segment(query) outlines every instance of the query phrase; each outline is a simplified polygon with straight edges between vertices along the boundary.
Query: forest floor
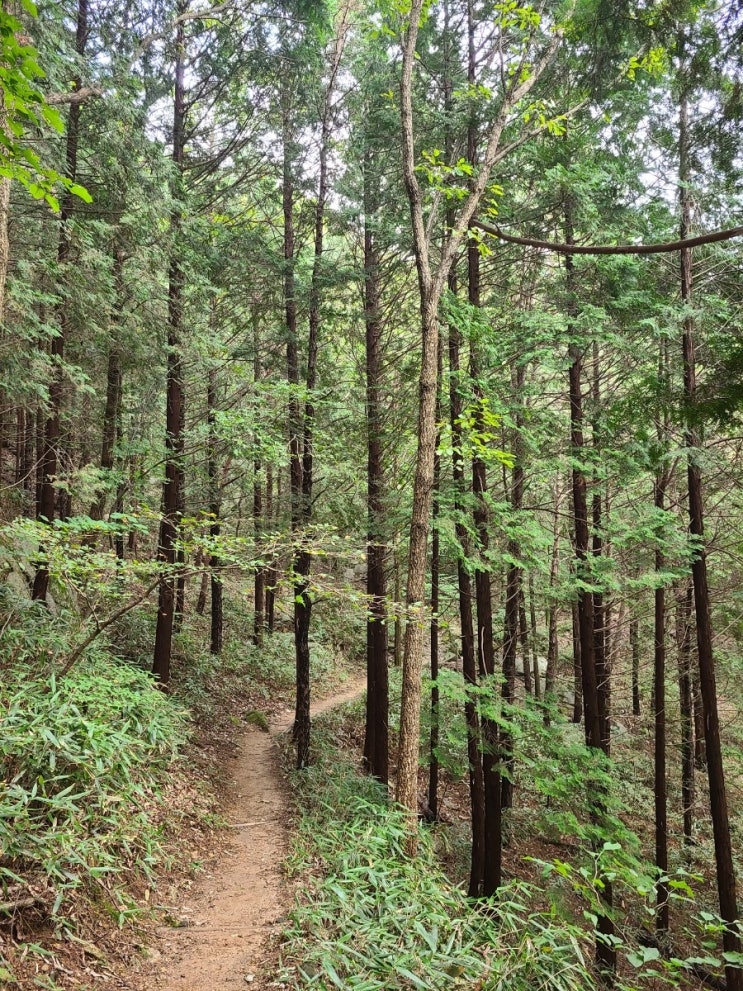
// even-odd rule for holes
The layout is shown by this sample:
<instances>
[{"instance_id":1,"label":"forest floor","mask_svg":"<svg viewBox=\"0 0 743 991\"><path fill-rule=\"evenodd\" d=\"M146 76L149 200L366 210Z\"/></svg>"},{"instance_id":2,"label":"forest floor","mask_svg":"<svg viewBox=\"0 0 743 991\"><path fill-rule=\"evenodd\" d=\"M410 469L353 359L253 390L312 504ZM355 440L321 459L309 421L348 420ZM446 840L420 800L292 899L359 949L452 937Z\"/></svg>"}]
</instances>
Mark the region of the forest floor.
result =
<instances>
[{"instance_id":1,"label":"forest floor","mask_svg":"<svg viewBox=\"0 0 743 991\"><path fill-rule=\"evenodd\" d=\"M222 809L230 835L168 924L157 929L154 939L142 955L142 963L134 973L122 976L119 986L136 991L227 991L248 986L259 989L279 986L276 981L278 938L293 900L281 867L288 851L290 811L276 737L290 730L295 713L287 709L271 718L268 732L251 726L241 739L226 775ZM356 677L334 694L312 706L312 717L359 696L366 685L364 680Z\"/></svg>"}]
</instances>

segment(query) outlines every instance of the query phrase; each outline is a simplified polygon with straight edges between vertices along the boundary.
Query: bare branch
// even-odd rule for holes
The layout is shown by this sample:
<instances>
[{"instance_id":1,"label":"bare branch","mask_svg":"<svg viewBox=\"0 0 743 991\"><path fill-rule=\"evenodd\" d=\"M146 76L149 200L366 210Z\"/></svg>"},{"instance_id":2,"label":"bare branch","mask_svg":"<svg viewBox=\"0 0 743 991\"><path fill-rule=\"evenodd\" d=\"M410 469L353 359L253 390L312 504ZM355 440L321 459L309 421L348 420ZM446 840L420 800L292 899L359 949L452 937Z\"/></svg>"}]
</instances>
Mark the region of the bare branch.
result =
<instances>
[{"instance_id":1,"label":"bare branch","mask_svg":"<svg viewBox=\"0 0 743 991\"><path fill-rule=\"evenodd\" d=\"M689 249L699 246L729 240L743 235L743 225L690 238L668 242L654 243L643 245L577 245L546 241L505 234L499 227L474 218L471 225L505 242L568 255L641 255L665 253Z\"/></svg>"},{"instance_id":2,"label":"bare branch","mask_svg":"<svg viewBox=\"0 0 743 991\"><path fill-rule=\"evenodd\" d=\"M45 95L45 102L49 105L55 106L62 105L69 105L73 106L82 104L93 98L102 97L103 93L101 89L94 87L82 87L82 88L65 92L50 93Z\"/></svg>"}]
</instances>

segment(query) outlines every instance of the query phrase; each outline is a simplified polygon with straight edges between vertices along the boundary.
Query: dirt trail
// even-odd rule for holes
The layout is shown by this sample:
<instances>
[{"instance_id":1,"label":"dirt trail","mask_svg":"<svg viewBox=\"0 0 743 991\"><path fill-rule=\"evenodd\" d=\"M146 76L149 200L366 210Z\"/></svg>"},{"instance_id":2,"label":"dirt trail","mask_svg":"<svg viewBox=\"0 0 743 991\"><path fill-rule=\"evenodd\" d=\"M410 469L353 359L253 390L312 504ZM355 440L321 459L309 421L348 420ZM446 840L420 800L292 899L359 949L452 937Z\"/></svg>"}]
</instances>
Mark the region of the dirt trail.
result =
<instances>
[{"instance_id":1,"label":"dirt trail","mask_svg":"<svg viewBox=\"0 0 743 991\"><path fill-rule=\"evenodd\" d=\"M216 869L203 877L176 914L188 923L185 928L160 929L159 961L154 961L140 974L134 987L167 991L228 991L263 986L259 976L268 955L270 937L280 931L291 900L281 869L288 847L288 806L279 767L275 737L291 727L294 716L293 710L278 714L270 723L270 734L251 727L241 741L225 805L234 841L228 841ZM312 706L312 717L359 696L365 685L358 679L337 694Z\"/></svg>"}]
</instances>

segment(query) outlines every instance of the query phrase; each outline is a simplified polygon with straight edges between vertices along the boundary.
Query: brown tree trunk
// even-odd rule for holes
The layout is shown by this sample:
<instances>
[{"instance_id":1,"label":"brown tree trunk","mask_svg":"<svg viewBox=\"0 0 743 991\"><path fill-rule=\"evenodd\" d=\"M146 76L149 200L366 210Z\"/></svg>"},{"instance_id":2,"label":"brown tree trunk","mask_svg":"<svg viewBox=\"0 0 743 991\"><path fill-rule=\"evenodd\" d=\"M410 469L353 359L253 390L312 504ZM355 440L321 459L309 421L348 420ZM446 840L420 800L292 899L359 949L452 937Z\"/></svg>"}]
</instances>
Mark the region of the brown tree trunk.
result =
<instances>
[{"instance_id":1,"label":"brown tree trunk","mask_svg":"<svg viewBox=\"0 0 743 991\"><path fill-rule=\"evenodd\" d=\"M695 542L695 554L692 567L696 620L699 679L704 708L704 728L720 914L727 926L723 934L724 952L740 954L742 948L735 922L739 919L725 777L720 734L711 613L704 538L704 515L701 472L698 455L702 445L694 425L686 428L685 443L689 452L687 469L688 483L690 532ZM694 319L689 310L692 304L692 252L686 247L680 251L680 273L681 299L688 312L683 321L682 351L684 375L684 395L688 408L692 407L696 397L696 383ZM691 164L687 90L682 91L679 121L679 180L681 211L681 240L688 238L691 224ZM743 971L733 966L726 966L727 991L743 991Z\"/></svg>"},{"instance_id":2,"label":"brown tree trunk","mask_svg":"<svg viewBox=\"0 0 743 991\"><path fill-rule=\"evenodd\" d=\"M385 529L382 398L382 323L380 311L380 261L374 227L379 211L373 153L367 148L364 159L364 310L366 337L367 502L368 534L367 559L367 591L369 612L366 628L367 687L366 706L365 764L368 772L387 785L389 775L388 740L388 715L389 699L388 682L385 562L386 558Z\"/></svg>"},{"instance_id":3,"label":"brown tree trunk","mask_svg":"<svg viewBox=\"0 0 743 991\"><path fill-rule=\"evenodd\" d=\"M267 570L265 596L265 618L266 632L270 635L274 633L275 619L275 607L276 585L278 578L278 572L276 556L272 555L270 564ZM270 463L266 466L266 506L265 517L267 526L271 526L274 520L274 503L273 499L274 491L273 469Z\"/></svg>"},{"instance_id":4,"label":"brown tree trunk","mask_svg":"<svg viewBox=\"0 0 743 991\"><path fill-rule=\"evenodd\" d=\"M427 817L436 822L439 818L438 797L439 771L438 749L439 743L439 707L440 695L438 682L439 670L440 636L439 619L440 597L440 539L439 528L441 477L441 457L439 453L441 438L439 430L436 443L436 452L434 462L434 485L432 510L431 571L431 589L430 606L431 610L430 633L430 670L432 682L430 701L429 779L428 786ZM440 424L441 418L440 388L443 375L441 349L439 344L438 374L439 396L437 403L436 421Z\"/></svg>"},{"instance_id":5,"label":"brown tree trunk","mask_svg":"<svg viewBox=\"0 0 743 991\"><path fill-rule=\"evenodd\" d=\"M667 933L669 928L669 889L667 880L668 866L666 751L665 672L666 642L665 615L665 589L660 585L654 592L654 717L655 726L654 763L655 845L655 861L658 872L656 927L659 933ZM665 511L666 476L661 473L656 480L654 504L657 510ZM665 555L659 545L655 552L655 569L660 577L665 567Z\"/></svg>"},{"instance_id":6,"label":"brown tree trunk","mask_svg":"<svg viewBox=\"0 0 743 991\"><path fill-rule=\"evenodd\" d=\"M607 643L608 621L608 608L601 589L597 587L593 593L594 662L596 673L596 682L601 738L601 746L606 755L610 754L611 739L610 722L611 688ZM599 345L594 340L593 347L593 376L591 393L594 407L594 420L592 426L592 444L597 462L601 459L601 444L599 423L601 394L600 389ZM592 552L594 559L600 559L604 554L602 493L598 479L594 479L594 490L592 498ZM594 586L598 582L594 577Z\"/></svg>"},{"instance_id":7,"label":"brown tree trunk","mask_svg":"<svg viewBox=\"0 0 743 991\"><path fill-rule=\"evenodd\" d=\"M535 699L540 699L542 694L541 673L540 675L538 656L538 642L537 619L534 583L533 575L529 573L528 580L529 604L531 642L531 653L534 693Z\"/></svg>"},{"instance_id":8,"label":"brown tree trunk","mask_svg":"<svg viewBox=\"0 0 743 991\"><path fill-rule=\"evenodd\" d=\"M436 434L435 412L438 347L438 307L456 256L484 193L494 166L505 152L500 143L503 132L514 108L526 95L551 61L561 41L556 36L532 71L526 76L518 76L509 83L496 119L491 124L481 164L472 187L459 209L457 220L436 267L432 269L423 206L423 198L417 174L413 108L413 72L416 61L416 47L424 0L412 0L405 22L400 79L400 100L403 176L410 212L413 248L416 264L420 302L421 354L416 462L413 486L406 602L407 619L403 664L397 799L408 811L408 853L413 856L417 849L417 785L422 659L424 645L426 550L431 504Z\"/></svg>"},{"instance_id":9,"label":"brown tree trunk","mask_svg":"<svg viewBox=\"0 0 743 991\"><path fill-rule=\"evenodd\" d=\"M206 606L207 598L209 587L209 571L205 569L201 575L199 587L199 591L195 608L196 614L200 616L204 614ZM200 568L204 566L206 562L206 556L203 550L199 550L196 556L194 564L196 568Z\"/></svg>"},{"instance_id":10,"label":"brown tree trunk","mask_svg":"<svg viewBox=\"0 0 743 991\"><path fill-rule=\"evenodd\" d=\"M630 622L629 635L631 658L632 702L632 710L634 716L641 716L640 676L640 653L639 630L639 622L637 618L633 617Z\"/></svg>"},{"instance_id":11,"label":"brown tree trunk","mask_svg":"<svg viewBox=\"0 0 743 991\"><path fill-rule=\"evenodd\" d=\"M215 542L221 532L221 497L218 466L217 440L215 430L217 406L217 368L210 368L207 391L208 431L208 445L207 472L209 491L210 536ZM221 563L218 554L212 553L210 559L211 620L210 629L210 652L215 655L221 654L223 645L223 586L219 571Z\"/></svg>"},{"instance_id":12,"label":"brown tree trunk","mask_svg":"<svg viewBox=\"0 0 743 991\"><path fill-rule=\"evenodd\" d=\"M572 605L572 635L573 657L573 698L572 717L571 721L575 724L580 724L583 717L583 698L582 675L581 646L580 619L580 602L576 600Z\"/></svg>"},{"instance_id":13,"label":"brown tree trunk","mask_svg":"<svg viewBox=\"0 0 743 991\"><path fill-rule=\"evenodd\" d=\"M253 645L262 646L265 622L266 570L262 563L256 567L254 577L254 610ZM253 463L253 518L255 547L257 557L262 558L261 540L264 527L262 489L262 466L260 456L255 456ZM257 388L262 376L261 365L261 348L259 315L257 311L253 315L254 382ZM260 449L256 443L256 450Z\"/></svg>"},{"instance_id":14,"label":"brown tree trunk","mask_svg":"<svg viewBox=\"0 0 743 991\"><path fill-rule=\"evenodd\" d=\"M570 349L569 389L571 418L572 480L576 562L576 577L579 583L577 605L585 736L587 746L603 750L604 746L595 660L595 626L592 593L588 590L594 582L589 561L590 541L586 476L582 465L586 457L583 427L584 422L582 389L583 353L579 345L572 343ZM610 976L616 969L616 952L612 941L614 926L609 915L599 914L597 922L596 957L600 970ZM567 255L565 260L569 318L577 317L577 303L575 299L575 279L572 255ZM565 207L565 243L573 244L572 204L568 195ZM612 888L608 878L602 878L601 900L611 909L612 901ZM593 799L592 816L600 821L605 803L597 793ZM571 325L569 331L572 337L576 331Z\"/></svg>"},{"instance_id":15,"label":"brown tree trunk","mask_svg":"<svg viewBox=\"0 0 743 991\"><path fill-rule=\"evenodd\" d=\"M319 151L319 173L314 232L314 253L309 298L309 324L306 381L306 398L302 423L302 448L300 521L303 528L307 527L312 517L315 412L314 399L319 341L322 272L324 243L325 209L328 195L328 162L332 125L333 99L347 32L351 0L345 0L337 13L336 32L323 105ZM302 769L310 763L310 658L309 635L313 600L308 589L312 558L306 544L302 543L295 559L294 615L297 695L294 734L297 750L297 768Z\"/></svg>"},{"instance_id":16,"label":"brown tree trunk","mask_svg":"<svg viewBox=\"0 0 743 991\"><path fill-rule=\"evenodd\" d=\"M678 596L676 603L676 637L678 665L681 735L681 787L684 845L689 847L693 842L695 783L694 738L695 733L693 708L691 666L691 629L693 602L693 587L690 582Z\"/></svg>"},{"instance_id":17,"label":"brown tree trunk","mask_svg":"<svg viewBox=\"0 0 743 991\"><path fill-rule=\"evenodd\" d=\"M59 470L61 434L60 421L63 398L63 365L70 315L69 306L63 301L56 306L58 333L51 341L51 353L53 365L52 378L49 388L48 412L38 449L40 480L38 504L38 517L50 524L55 517L55 480ZM67 190L61 198L59 237L57 249L57 263L61 279L65 278L65 267L69 261L72 246L71 221L75 211L76 197ZM70 108L67 128L65 166L66 177L76 182L81 109L81 105L73 103ZM75 50L79 60L84 58L88 36L88 0L78 0ZM49 572L42 564L36 572L32 594L34 599L44 601L48 590ZM78 75L73 81L73 90L81 89L82 79Z\"/></svg>"},{"instance_id":18,"label":"brown tree trunk","mask_svg":"<svg viewBox=\"0 0 743 991\"><path fill-rule=\"evenodd\" d=\"M121 348L119 341L119 324L124 303L123 290L123 252L119 246L115 244L113 255L113 269L116 298L111 330L112 338L109 351L107 373L106 397L101 444L100 467L108 475L114 467L114 456L115 446L121 430L122 385ZM105 503L105 491L102 491L90 508L90 516L94 519L101 519L104 513Z\"/></svg>"},{"instance_id":19,"label":"brown tree trunk","mask_svg":"<svg viewBox=\"0 0 743 991\"><path fill-rule=\"evenodd\" d=\"M523 662L525 694L533 694L532 673L530 659L530 651L523 580L523 570L519 587L519 639Z\"/></svg>"},{"instance_id":20,"label":"brown tree trunk","mask_svg":"<svg viewBox=\"0 0 743 991\"><path fill-rule=\"evenodd\" d=\"M529 673L528 645L522 631L526 632L526 617L522 605L522 569L516 562L521 556L520 540L512 536L506 544L509 561L506 578L506 595L503 646L503 676L502 699L506 706L505 718L510 719L507 706L512 706L515 700L515 675L518 644L521 637L525 688L528 692L532 689ZM511 447L515 457L510 494L511 511L515 518L522 512L524 484L524 455L521 434L523 426L523 414L517 409ZM512 735L503 729L500 734L500 755L507 772L502 776L501 795L502 808L511 808L513 800L513 774L514 768ZM525 378L524 366L520 365L513 375L513 390L516 402L520 404Z\"/></svg>"},{"instance_id":21,"label":"brown tree trunk","mask_svg":"<svg viewBox=\"0 0 743 991\"><path fill-rule=\"evenodd\" d=\"M458 601L461 633L460 649L465 686L477 686L477 668L472 607L472 583L467 561L471 551L470 535L464 522L466 501L466 485L462 444L462 390L460 356L461 335L457 326L452 321L448 329L450 419L452 435L452 472L454 488L454 506L455 532L459 547L457 562ZM474 698L468 693L465 698L464 711L467 730L467 739L471 824L471 852L468 894L474 898L482 892L485 874L485 803L484 780L485 767L493 785L489 793L491 798L499 793L500 784L495 755L495 744L486 752L481 751L480 723ZM495 891L500 882L500 843L488 849L488 865L489 883ZM457 278L454 268L448 280L449 292L457 292ZM499 813L499 802L496 808L489 811L491 831Z\"/></svg>"},{"instance_id":22,"label":"brown tree trunk","mask_svg":"<svg viewBox=\"0 0 743 991\"><path fill-rule=\"evenodd\" d=\"M560 511L562 499L558 477L554 486L554 512L553 535L549 582L549 604L547 612L547 627L548 631L547 648L547 668L545 676L544 695L548 702L554 694L554 689L559 650L558 639L558 609L554 594L559 574L560 548ZM545 720L549 721L549 708L545 706Z\"/></svg>"},{"instance_id":23,"label":"brown tree trunk","mask_svg":"<svg viewBox=\"0 0 743 991\"><path fill-rule=\"evenodd\" d=\"M176 580L173 572L176 561L176 542L183 501L183 393L181 347L183 326L184 275L180 260L180 246L178 242L181 226L181 213L176 209L171 216L171 232L175 242L171 250L168 298L168 350L166 384L166 458L162 502L162 514L159 537L158 558L167 569L159 585L158 607L154 648L153 673L160 687L165 691L169 686L176 593ZM185 134L185 65L186 61L185 24L180 19L176 27L175 76L172 158L175 172L176 198L180 198L184 164ZM186 14L188 0L178 0L178 15Z\"/></svg>"}]
</instances>

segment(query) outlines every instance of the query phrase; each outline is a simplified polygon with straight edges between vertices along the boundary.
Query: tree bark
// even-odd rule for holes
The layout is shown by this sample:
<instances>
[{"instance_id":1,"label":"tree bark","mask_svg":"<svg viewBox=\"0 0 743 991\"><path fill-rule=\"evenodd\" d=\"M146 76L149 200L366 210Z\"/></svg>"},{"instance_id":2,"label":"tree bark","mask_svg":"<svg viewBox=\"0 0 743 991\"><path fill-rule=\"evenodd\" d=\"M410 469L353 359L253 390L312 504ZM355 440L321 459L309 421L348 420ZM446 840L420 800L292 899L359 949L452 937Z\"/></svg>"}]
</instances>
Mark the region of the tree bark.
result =
<instances>
[{"instance_id":1,"label":"tree bark","mask_svg":"<svg viewBox=\"0 0 743 991\"><path fill-rule=\"evenodd\" d=\"M387 785L389 777L388 738L388 710L389 706L387 640L385 513L384 486L382 395L382 323L380 311L380 262L374 227L379 209L373 153L367 146L364 158L364 305L366 361L367 485L367 580L368 614L366 630L367 688L366 706L365 765L368 772Z\"/></svg>"},{"instance_id":2,"label":"tree bark","mask_svg":"<svg viewBox=\"0 0 743 991\"><path fill-rule=\"evenodd\" d=\"M412 0L404 34L400 82L401 133L404 184L410 210L412 237L420 297L421 359L419 385L418 440L413 488L406 601L407 620L403 664L397 799L408 811L408 853L414 855L417 848L417 782L423 645L426 622L425 595L426 549L431 507L436 432L435 413L438 342L438 306L454 261L486 188L494 166L507 151L501 147L501 137L514 107L524 98L552 60L560 44L558 32L527 75L517 73L508 81L498 115L491 125L480 169L469 193L459 209L456 223L444 247L435 272L431 267L422 196L416 170L416 151L413 118L413 71L416 60L416 47L424 0Z\"/></svg>"},{"instance_id":3,"label":"tree bark","mask_svg":"<svg viewBox=\"0 0 743 991\"><path fill-rule=\"evenodd\" d=\"M209 371L207 394L208 438L207 472L209 491L210 536L214 542L221 534L221 496L218 465L218 457L216 431L217 393L217 369L212 367ZM210 626L210 652L215 655L221 654L223 645L223 586L219 571L221 562L218 554L212 552L210 560L211 621Z\"/></svg>"},{"instance_id":4,"label":"tree bark","mask_svg":"<svg viewBox=\"0 0 743 991\"><path fill-rule=\"evenodd\" d=\"M176 578L174 572L178 528L182 513L184 481L183 464L183 390L181 348L183 328L184 275L181 263L179 238L182 220L179 207L171 215L171 235L173 239L169 271L168 308L168 350L166 384L166 458L162 502L162 514L159 537L158 558L166 569L159 586L158 607L154 649L153 672L160 688L167 691L170 680L172 641L176 601ZM185 89L186 44L184 20L179 20L176 29L174 109L173 114L173 144L172 157L175 173L176 199L180 199L184 165L186 104ZM185 14L188 8L188 0L178 0L178 15Z\"/></svg>"},{"instance_id":5,"label":"tree bark","mask_svg":"<svg viewBox=\"0 0 743 991\"><path fill-rule=\"evenodd\" d=\"M639 624L637 617L633 617L630 622L629 635L631 658L632 702L632 710L634 716L641 716L640 675L640 657Z\"/></svg>"},{"instance_id":6,"label":"tree bark","mask_svg":"<svg viewBox=\"0 0 743 991\"><path fill-rule=\"evenodd\" d=\"M450 420L452 435L452 471L454 490L455 533L459 547L457 562L458 601L461 633L460 648L464 681L466 687L478 685L472 606L473 594L468 562L471 551L471 543L468 529L464 522L466 501L466 486L462 440L462 390L460 356L461 336L457 326L450 321L448 331ZM494 748L488 753L482 753L480 723L475 699L468 693L465 697L464 710L467 733L467 746L471 823L471 852L468 894L474 898L482 892L485 874L485 812L484 767L494 782L490 795L499 794L500 784ZM488 848L489 871L494 891L500 883L500 842ZM457 292L456 270L452 269L448 282L449 292ZM497 809L490 808L490 828L499 821L499 803Z\"/></svg>"},{"instance_id":7,"label":"tree bark","mask_svg":"<svg viewBox=\"0 0 743 991\"><path fill-rule=\"evenodd\" d=\"M590 543L586 474L582 466L587 454L583 428L584 421L582 389L583 353L579 345L570 343L569 391L571 416L572 480L576 563L576 577L579 583L577 601L578 625L585 736L587 747L604 750L595 658L595 627L592 591L593 577L589 563ZM599 969L609 976L616 971L616 952L612 941L614 926L609 915L600 913L597 923L596 956ZM577 317L577 303L575 297L575 278L572 255L567 255L565 261L569 318ZM570 244L573 240L572 203L567 195L565 206L565 241ZM608 878L602 878L601 898L610 910L612 903L612 888ZM592 814L598 821L602 818L604 802L598 793L592 799ZM576 331L571 324L568 332L572 339Z\"/></svg>"},{"instance_id":8,"label":"tree bark","mask_svg":"<svg viewBox=\"0 0 743 991\"><path fill-rule=\"evenodd\" d=\"M40 478L38 517L50 524L54 520L56 491L54 483L59 470L61 435L61 415L63 399L63 367L66 340L69 332L70 311L66 302L62 301L55 308L59 333L51 341L52 377L49 387L48 411L38 451ZM57 262L61 277L65 278L65 267L69 261L72 245L71 221L75 213L76 197L67 190L61 198L59 236L57 251ZM65 175L74 182L77 176L77 167L81 108L81 104L73 104L70 109L67 128L65 163ZM78 0L77 11L75 51L80 61L85 57L89 28L88 23L89 5L88 0ZM42 564L36 572L32 594L35 600L45 601L49 582L49 570ZM79 74L73 81L73 90L80 90L82 83Z\"/></svg>"},{"instance_id":9,"label":"tree bark","mask_svg":"<svg viewBox=\"0 0 743 991\"><path fill-rule=\"evenodd\" d=\"M676 638L678 665L681 735L681 789L684 845L689 847L693 842L695 782L694 741L695 734L692 691L691 662L691 629L693 602L693 585L689 582L676 599Z\"/></svg>"},{"instance_id":10,"label":"tree bark","mask_svg":"<svg viewBox=\"0 0 743 991\"><path fill-rule=\"evenodd\" d=\"M258 647L262 645L265 625L266 568L262 563L255 568L254 579L254 607L253 644ZM253 517L256 554L259 558L263 557L261 546L262 533L264 528L262 489L262 466L260 457L257 453L253 463ZM256 389L262 377L261 364L261 348L259 315L257 309L253 314L253 340L254 362L253 373ZM259 444L254 447L259 451Z\"/></svg>"},{"instance_id":11,"label":"tree bark","mask_svg":"<svg viewBox=\"0 0 743 991\"><path fill-rule=\"evenodd\" d=\"M690 533L695 543L692 567L696 621L698 662L700 687L704 708L705 743L714 841L720 914L727 926L723 934L724 951L731 953L741 953L741 942L737 932L738 909L735 874L720 733L711 614L704 534L704 510L701 473L698 454L701 448L701 442L694 425L687 425L685 443L689 452L687 467ZM689 409L693 406L696 396L695 325L690 309L692 302L692 249L686 248L680 251L680 276L681 300L687 311L683 319L682 352L684 375L684 396ZM679 188L681 208L681 241L688 237L691 224L691 163L687 89L682 90L679 119ZM727 991L743 991L743 971L734 966L726 966Z\"/></svg>"},{"instance_id":12,"label":"tree bark","mask_svg":"<svg viewBox=\"0 0 743 991\"><path fill-rule=\"evenodd\" d=\"M119 326L124 303L123 292L123 252L119 245L115 245L113 253L113 271L116 296L111 331L112 336L108 359L106 397L101 444L100 465L103 472L109 474L114 466L114 456L115 446L121 431L122 383L122 355L119 337ZM94 519L102 519L105 507L105 490L103 490L91 506L89 515Z\"/></svg>"},{"instance_id":13,"label":"tree bark","mask_svg":"<svg viewBox=\"0 0 743 991\"><path fill-rule=\"evenodd\" d=\"M654 721L655 725L654 762L655 846L655 862L659 877L657 893L656 930L663 935L669 931L668 843L667 816L665 676L666 641L665 616L665 589L659 585L654 592ZM665 508L666 475L661 472L656 480L654 499L655 508L663 512ZM655 551L655 570L660 577L665 567L665 555L659 544Z\"/></svg>"}]
</instances>

